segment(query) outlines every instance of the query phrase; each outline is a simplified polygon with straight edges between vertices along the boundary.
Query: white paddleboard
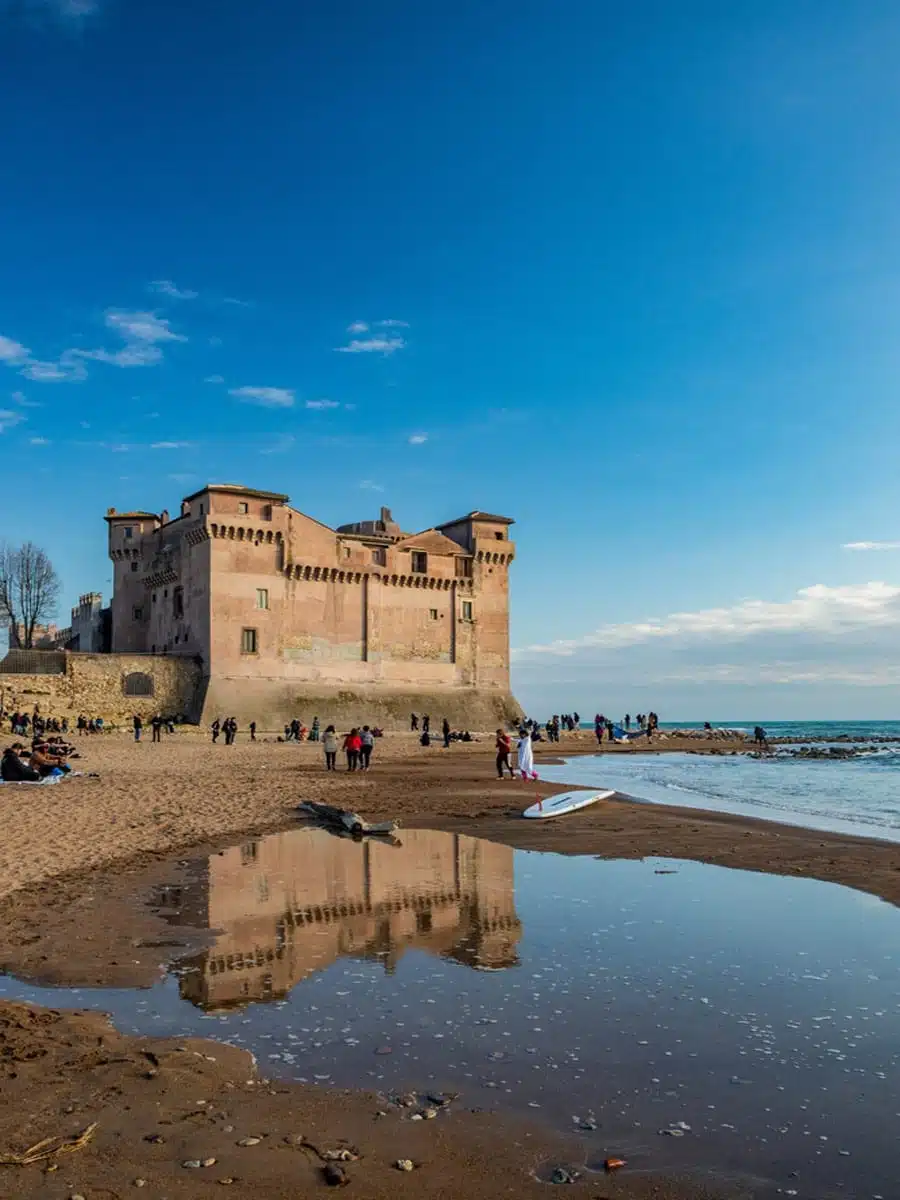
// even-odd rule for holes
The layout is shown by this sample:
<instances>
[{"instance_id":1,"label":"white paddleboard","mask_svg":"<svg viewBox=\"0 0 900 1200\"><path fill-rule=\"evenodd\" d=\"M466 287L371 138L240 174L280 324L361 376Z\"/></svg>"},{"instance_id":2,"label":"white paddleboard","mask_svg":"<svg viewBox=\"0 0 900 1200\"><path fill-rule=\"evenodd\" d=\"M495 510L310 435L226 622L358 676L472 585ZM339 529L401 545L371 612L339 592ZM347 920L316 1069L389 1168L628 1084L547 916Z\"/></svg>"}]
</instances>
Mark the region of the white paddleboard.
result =
<instances>
[{"instance_id":1,"label":"white paddleboard","mask_svg":"<svg viewBox=\"0 0 900 1200\"><path fill-rule=\"evenodd\" d=\"M588 790L578 790L561 793L544 799L525 810L522 815L527 818L544 819L561 816L584 808L601 800L607 799L615 795L615 790L608 790L597 792L592 792Z\"/></svg>"}]
</instances>

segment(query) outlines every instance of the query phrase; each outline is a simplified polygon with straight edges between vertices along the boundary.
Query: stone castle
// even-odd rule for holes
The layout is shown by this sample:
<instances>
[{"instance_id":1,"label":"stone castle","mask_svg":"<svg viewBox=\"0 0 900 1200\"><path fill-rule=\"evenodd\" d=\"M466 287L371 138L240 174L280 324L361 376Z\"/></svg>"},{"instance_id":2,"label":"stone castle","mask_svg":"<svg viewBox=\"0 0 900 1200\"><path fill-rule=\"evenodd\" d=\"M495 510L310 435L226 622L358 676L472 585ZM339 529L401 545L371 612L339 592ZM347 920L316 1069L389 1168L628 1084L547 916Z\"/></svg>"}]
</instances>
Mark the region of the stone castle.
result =
<instances>
[{"instance_id":1,"label":"stone castle","mask_svg":"<svg viewBox=\"0 0 900 1200\"><path fill-rule=\"evenodd\" d=\"M404 532L384 507L379 518L333 529L291 507L286 495L229 484L208 485L182 500L180 515L107 511L109 553L114 565L110 639L112 655L147 655L164 657L191 660L195 682L187 713L195 721L233 714L241 724L255 719L262 728L276 728L293 715L345 723L363 720L388 727L407 725L410 712L429 713L436 725L445 715L456 728L486 729L515 718L519 711L510 693L508 569L516 551L508 536L512 519L476 511L415 534Z\"/></svg>"}]
</instances>

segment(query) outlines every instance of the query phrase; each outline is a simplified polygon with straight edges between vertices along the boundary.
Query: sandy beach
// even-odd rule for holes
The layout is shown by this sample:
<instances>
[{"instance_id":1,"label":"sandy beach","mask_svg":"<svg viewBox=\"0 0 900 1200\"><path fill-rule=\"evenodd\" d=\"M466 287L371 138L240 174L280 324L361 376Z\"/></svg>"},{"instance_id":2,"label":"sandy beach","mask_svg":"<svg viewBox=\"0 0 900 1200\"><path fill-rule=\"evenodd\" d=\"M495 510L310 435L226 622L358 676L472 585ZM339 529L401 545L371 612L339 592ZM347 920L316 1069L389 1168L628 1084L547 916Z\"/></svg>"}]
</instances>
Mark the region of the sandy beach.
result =
<instances>
[{"instance_id":1,"label":"sandy beach","mask_svg":"<svg viewBox=\"0 0 900 1200\"><path fill-rule=\"evenodd\" d=\"M35 983L148 987L157 976L165 929L129 900L159 878L160 861L189 846L208 853L228 839L294 827L300 800L319 799L353 808L369 818L469 834L515 847L612 858L670 857L846 884L896 903L900 897L900 846L729 816L636 803L618 797L558 823L523 823L519 814L535 797L559 790L559 785L496 779L491 740L422 749L412 737L392 736L378 743L369 775L325 774L318 745L264 742L214 746L195 733L178 733L155 745L115 734L80 739L80 769L98 773L52 787L0 789L6 832L0 852L0 966ZM319 1149L348 1141L364 1156L346 1169L362 1195L379 1196L412 1189L419 1195L521 1195L543 1187L531 1173L539 1163L577 1163L579 1147L538 1127L467 1113L464 1104L428 1125L410 1126L404 1116L367 1093L264 1084L246 1054L214 1043L146 1043L116 1034L101 1018L4 1004L0 1009L0 1062L5 1077L0 1112L0 1154L23 1151L46 1136L76 1134L96 1120L98 1128L87 1145L58 1159L59 1171L46 1174L47 1162L0 1173L0 1196L124 1196L143 1178L159 1196L198 1196L229 1186L235 1195L295 1196L322 1186L322 1159L286 1140L302 1134ZM752 1193L629 1171L578 1183L593 1196L701 1197ZM558 747L538 746L537 762L595 750L592 736L574 733ZM422 1165L408 1178L391 1165L400 1156ZM212 1157L216 1165L194 1171L180 1163ZM236 1148L237 1140L259 1136L253 1147ZM716 742L714 749L728 753L740 747ZM670 741L666 749L697 749Z\"/></svg>"}]
</instances>

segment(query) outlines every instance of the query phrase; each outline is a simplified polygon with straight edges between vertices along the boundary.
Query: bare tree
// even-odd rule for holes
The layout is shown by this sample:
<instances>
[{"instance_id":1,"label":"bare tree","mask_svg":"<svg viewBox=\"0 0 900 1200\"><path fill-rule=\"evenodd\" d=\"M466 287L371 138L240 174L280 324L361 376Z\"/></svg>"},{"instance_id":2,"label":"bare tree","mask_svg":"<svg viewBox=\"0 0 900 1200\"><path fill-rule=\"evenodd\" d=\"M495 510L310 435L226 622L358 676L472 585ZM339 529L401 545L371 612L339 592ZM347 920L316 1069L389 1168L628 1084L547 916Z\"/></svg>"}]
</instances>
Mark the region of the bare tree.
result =
<instances>
[{"instance_id":1,"label":"bare tree","mask_svg":"<svg viewBox=\"0 0 900 1200\"><path fill-rule=\"evenodd\" d=\"M19 547L0 546L0 619L9 623L10 648L33 649L35 628L53 616L56 610L60 589L60 580L47 554L30 541Z\"/></svg>"}]
</instances>

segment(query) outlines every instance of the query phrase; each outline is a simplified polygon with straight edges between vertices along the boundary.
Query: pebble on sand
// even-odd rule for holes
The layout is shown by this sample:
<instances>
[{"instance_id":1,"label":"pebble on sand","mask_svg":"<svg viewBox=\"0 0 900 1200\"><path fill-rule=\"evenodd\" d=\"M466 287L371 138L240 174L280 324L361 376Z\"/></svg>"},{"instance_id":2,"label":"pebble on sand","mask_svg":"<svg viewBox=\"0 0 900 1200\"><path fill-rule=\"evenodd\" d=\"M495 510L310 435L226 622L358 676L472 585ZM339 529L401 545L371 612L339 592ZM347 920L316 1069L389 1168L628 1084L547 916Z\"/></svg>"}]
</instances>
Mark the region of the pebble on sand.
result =
<instances>
[{"instance_id":1,"label":"pebble on sand","mask_svg":"<svg viewBox=\"0 0 900 1200\"><path fill-rule=\"evenodd\" d=\"M415 1165L412 1160L406 1159L400 1159L396 1161L395 1165L398 1170L409 1172L414 1170Z\"/></svg>"}]
</instances>

